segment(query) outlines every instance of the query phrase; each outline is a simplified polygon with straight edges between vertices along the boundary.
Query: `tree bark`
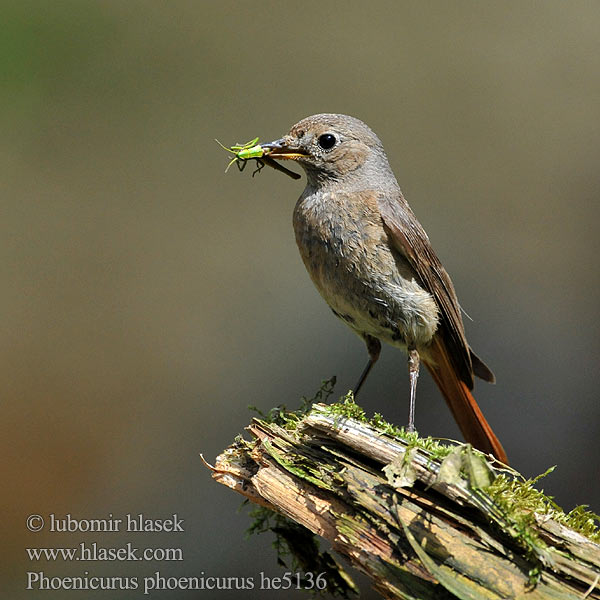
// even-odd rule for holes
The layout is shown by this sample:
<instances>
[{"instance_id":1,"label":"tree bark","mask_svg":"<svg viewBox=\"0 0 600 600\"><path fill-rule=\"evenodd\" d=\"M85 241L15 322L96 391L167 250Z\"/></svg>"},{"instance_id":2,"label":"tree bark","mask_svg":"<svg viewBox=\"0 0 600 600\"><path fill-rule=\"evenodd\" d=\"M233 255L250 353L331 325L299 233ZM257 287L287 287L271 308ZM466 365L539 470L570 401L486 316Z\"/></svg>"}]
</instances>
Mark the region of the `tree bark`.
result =
<instances>
[{"instance_id":1,"label":"tree bark","mask_svg":"<svg viewBox=\"0 0 600 600\"><path fill-rule=\"evenodd\" d=\"M385 599L504 599L508 598L568 600L600 599L600 546L557 520L553 511L528 512L523 500L525 491L501 502L493 481L514 481L518 474L488 461L468 446L458 446L446 457L382 431L366 422L333 414L329 406L316 403L311 412L294 423L277 424L254 418L249 427L253 441L238 440L217 458L212 477L257 504L279 513L329 541L333 549L370 578L374 587Z\"/></svg>"}]
</instances>

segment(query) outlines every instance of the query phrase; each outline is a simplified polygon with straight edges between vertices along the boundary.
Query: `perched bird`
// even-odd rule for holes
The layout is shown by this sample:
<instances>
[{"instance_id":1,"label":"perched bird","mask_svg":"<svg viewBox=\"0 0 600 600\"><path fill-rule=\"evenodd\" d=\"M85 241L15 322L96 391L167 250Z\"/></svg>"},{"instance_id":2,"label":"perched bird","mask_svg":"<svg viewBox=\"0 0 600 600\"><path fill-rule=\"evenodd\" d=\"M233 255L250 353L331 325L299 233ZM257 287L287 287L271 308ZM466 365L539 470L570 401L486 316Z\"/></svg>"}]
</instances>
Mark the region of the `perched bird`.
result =
<instances>
[{"instance_id":1,"label":"perched bird","mask_svg":"<svg viewBox=\"0 0 600 600\"><path fill-rule=\"evenodd\" d=\"M508 462L502 446L484 417L471 393L474 375L488 382L495 382L494 374L470 348L466 340L460 308L452 282L433 249L425 232L404 198L379 139L367 125L354 117L337 114L319 114L302 119L281 139L262 146L270 159L297 161L306 172L307 184L294 209L293 223L300 254L313 282L334 313L363 339L367 346L369 360L353 392L357 394L380 354L382 341L407 351L410 383L409 430L414 430L415 395L420 360L426 365L442 393L466 440L482 451L492 454L504 463Z\"/></svg>"}]
</instances>

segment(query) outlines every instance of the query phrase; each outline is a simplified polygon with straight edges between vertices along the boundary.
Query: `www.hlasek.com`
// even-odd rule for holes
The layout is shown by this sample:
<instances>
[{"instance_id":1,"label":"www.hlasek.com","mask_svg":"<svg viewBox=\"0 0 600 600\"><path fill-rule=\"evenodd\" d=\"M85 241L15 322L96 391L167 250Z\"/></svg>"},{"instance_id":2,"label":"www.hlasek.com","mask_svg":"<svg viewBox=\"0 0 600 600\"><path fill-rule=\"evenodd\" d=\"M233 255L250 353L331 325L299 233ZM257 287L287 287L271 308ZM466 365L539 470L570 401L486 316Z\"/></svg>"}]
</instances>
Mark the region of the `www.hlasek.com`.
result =
<instances>
[{"instance_id":1,"label":"www.hlasek.com","mask_svg":"<svg viewBox=\"0 0 600 600\"><path fill-rule=\"evenodd\" d=\"M129 543L117 548L100 546L95 542L88 543L82 542L77 546L65 548L25 548L30 561L92 561L183 561L183 553L181 548L163 548L157 547L140 549Z\"/></svg>"},{"instance_id":2,"label":"www.hlasek.com","mask_svg":"<svg viewBox=\"0 0 600 600\"><path fill-rule=\"evenodd\" d=\"M207 576L202 571L200 576L184 577L165 577L158 570L151 576L141 578L117 576L113 577L101 576L92 576L86 570L82 576L60 577L56 576L48 577L42 572L28 572L28 584L26 589L47 591L54 590L143 590L144 595L149 595L152 591L175 590L249 590L255 589L280 591L293 589L302 590L324 590L327 586L325 573L315 574L310 572L302 573L285 572L282 576L270 577L261 572L258 576L239 577Z\"/></svg>"}]
</instances>

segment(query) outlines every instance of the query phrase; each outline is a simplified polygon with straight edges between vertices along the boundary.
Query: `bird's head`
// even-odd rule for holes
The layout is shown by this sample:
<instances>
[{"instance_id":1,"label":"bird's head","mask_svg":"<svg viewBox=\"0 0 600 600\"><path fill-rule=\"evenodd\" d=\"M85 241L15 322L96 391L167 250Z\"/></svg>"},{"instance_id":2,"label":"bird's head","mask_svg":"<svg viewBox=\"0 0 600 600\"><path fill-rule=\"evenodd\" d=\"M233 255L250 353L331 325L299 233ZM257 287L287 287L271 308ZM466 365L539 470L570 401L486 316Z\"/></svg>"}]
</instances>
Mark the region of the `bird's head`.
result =
<instances>
[{"instance_id":1,"label":"bird's head","mask_svg":"<svg viewBox=\"0 0 600 600\"><path fill-rule=\"evenodd\" d=\"M294 125L287 134L277 141L260 145L269 151L268 157L278 160L296 160L306 171L309 185L317 187L343 181L346 185L359 184L363 187L373 187L374 183L390 177L395 181L390 169L383 147L378 137L365 123L353 117L339 114L318 114L303 119Z\"/></svg>"}]
</instances>

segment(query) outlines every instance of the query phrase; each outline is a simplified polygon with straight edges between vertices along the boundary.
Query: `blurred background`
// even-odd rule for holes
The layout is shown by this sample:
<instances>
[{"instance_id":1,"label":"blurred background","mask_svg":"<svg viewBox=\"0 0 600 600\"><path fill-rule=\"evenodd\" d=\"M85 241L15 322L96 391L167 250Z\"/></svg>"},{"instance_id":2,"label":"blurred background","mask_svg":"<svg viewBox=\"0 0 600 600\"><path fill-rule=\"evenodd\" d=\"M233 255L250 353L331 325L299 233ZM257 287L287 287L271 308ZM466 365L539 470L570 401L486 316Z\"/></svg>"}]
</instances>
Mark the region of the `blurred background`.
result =
<instances>
[{"instance_id":1,"label":"blurred background","mask_svg":"<svg viewBox=\"0 0 600 600\"><path fill-rule=\"evenodd\" d=\"M0 19L3 84L0 93L2 388L1 445L3 472L2 586L9 598L64 597L66 593L25 591L27 571L63 576L89 575L239 576L279 575L269 535L246 540L247 511L237 512L242 498L211 480L197 453L212 461L250 421L247 405L297 407L301 395L312 396L323 379L338 375L337 396L352 387L367 358L363 343L332 315L311 284L297 253L291 223L292 208L304 185L272 170L223 173L229 157L214 143L278 138L301 118L317 112L342 112L362 118L379 134L405 194L454 281L461 303L473 320L465 322L470 343L495 371L498 385L477 384L476 396L516 468L529 477L559 465L540 485L567 510L583 503L600 512L599 289L600 7L596 2L339 2L70 1L2 3ZM149 518L183 517L185 532L176 534L64 534L26 531L25 518L33 513L91 519L142 513ZM29 562L25 547L75 545L82 541L115 547L125 544L183 548L184 561L165 563ZM386 347L361 396L362 406L402 425L407 417L406 357ZM458 430L428 375L422 375L416 422L421 434L459 438ZM257 591L171 591L152 594L159 598L251 598L306 597ZM143 597L139 592L103 592L109 598ZM362 579L363 598L375 597ZM69 598L88 598L89 592L70 592Z\"/></svg>"}]
</instances>

